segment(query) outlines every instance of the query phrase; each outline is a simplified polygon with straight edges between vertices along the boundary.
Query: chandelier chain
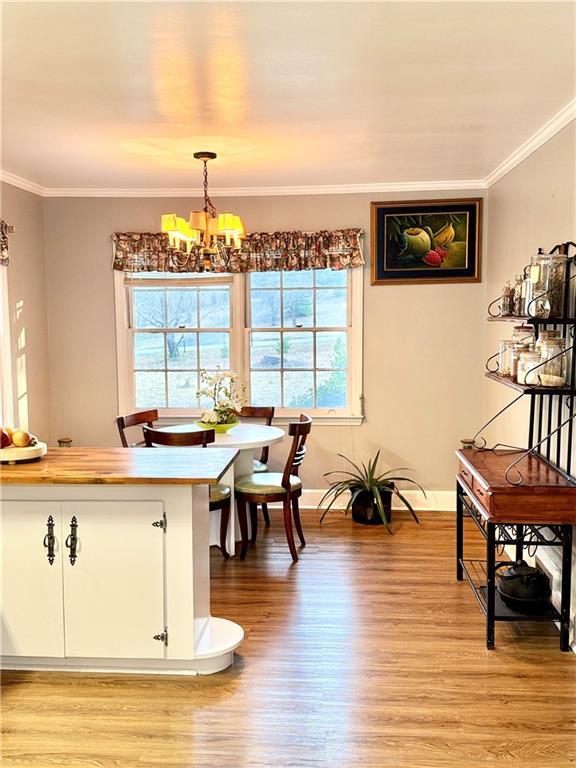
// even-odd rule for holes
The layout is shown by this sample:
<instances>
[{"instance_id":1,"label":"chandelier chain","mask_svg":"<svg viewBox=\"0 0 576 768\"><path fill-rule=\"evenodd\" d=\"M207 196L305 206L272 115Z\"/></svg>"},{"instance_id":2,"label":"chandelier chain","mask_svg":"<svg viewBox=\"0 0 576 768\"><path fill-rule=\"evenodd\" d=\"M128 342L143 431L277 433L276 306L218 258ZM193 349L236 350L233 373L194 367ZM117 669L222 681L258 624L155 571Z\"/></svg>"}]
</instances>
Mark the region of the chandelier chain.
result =
<instances>
[{"instance_id":1,"label":"chandelier chain","mask_svg":"<svg viewBox=\"0 0 576 768\"><path fill-rule=\"evenodd\" d=\"M208 171L207 160L203 160L204 169L203 170L204 201L204 211L210 214L210 216L215 217L216 213L215 207L212 202L209 196L208 191Z\"/></svg>"}]
</instances>

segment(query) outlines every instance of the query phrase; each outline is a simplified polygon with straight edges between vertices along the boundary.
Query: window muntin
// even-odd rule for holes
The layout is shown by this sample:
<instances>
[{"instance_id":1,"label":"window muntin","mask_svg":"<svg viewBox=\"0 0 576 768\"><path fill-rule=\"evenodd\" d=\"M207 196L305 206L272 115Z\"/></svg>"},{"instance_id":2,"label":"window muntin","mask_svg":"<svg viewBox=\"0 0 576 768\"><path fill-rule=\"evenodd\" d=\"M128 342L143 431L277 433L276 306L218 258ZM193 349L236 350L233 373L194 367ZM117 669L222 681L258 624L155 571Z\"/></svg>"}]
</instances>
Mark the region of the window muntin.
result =
<instances>
[{"instance_id":1,"label":"window muntin","mask_svg":"<svg viewBox=\"0 0 576 768\"><path fill-rule=\"evenodd\" d=\"M274 405L286 409L311 408L346 409L350 398L348 368L350 284L348 271L317 270L315 271L252 273L249 277L250 334L250 381L251 403L255 405Z\"/></svg>"}]
</instances>

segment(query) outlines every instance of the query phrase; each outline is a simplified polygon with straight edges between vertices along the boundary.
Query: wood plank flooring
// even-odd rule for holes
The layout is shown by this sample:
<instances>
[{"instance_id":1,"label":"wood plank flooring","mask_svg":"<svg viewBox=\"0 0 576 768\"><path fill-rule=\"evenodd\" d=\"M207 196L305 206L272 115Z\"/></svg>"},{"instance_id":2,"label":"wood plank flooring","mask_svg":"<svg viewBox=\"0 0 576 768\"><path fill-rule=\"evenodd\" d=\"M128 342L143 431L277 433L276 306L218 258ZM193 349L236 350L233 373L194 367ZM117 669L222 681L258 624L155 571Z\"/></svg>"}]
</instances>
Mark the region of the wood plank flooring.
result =
<instances>
[{"instance_id":1,"label":"wood plank flooring","mask_svg":"<svg viewBox=\"0 0 576 768\"><path fill-rule=\"evenodd\" d=\"M379 529L361 526L337 515L318 528L316 512L303 513L308 543L298 564L292 566L277 513L268 531L260 531L258 543L244 562L222 560L215 549L212 555L213 613L239 621L247 633L233 668L212 677L89 676L74 674L5 673L3 677L3 765L35 768L61 766L100 768L333 768L475 768L495 765L528 768L567 768L576 764L576 656L558 652L558 631L549 625L497 625L495 651L485 651L483 617L467 584L454 581L454 515L427 512L418 527L403 513L396 514L392 538Z\"/></svg>"}]
</instances>

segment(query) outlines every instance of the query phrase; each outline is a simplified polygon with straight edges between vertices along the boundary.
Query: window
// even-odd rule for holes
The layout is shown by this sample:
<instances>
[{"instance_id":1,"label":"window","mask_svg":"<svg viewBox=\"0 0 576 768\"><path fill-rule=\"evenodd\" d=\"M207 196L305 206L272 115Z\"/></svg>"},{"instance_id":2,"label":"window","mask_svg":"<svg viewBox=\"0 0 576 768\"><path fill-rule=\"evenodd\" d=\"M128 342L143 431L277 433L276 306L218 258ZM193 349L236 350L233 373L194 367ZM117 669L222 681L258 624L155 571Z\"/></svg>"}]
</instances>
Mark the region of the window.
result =
<instances>
[{"instance_id":1,"label":"window","mask_svg":"<svg viewBox=\"0 0 576 768\"><path fill-rule=\"evenodd\" d=\"M254 273L249 276L250 290L250 379L251 401L253 405L271 404L288 409L309 408L346 409L349 403L348 382L348 271L317 270L319 271Z\"/></svg>"},{"instance_id":2,"label":"window","mask_svg":"<svg viewBox=\"0 0 576 768\"><path fill-rule=\"evenodd\" d=\"M154 407L159 409L161 416L189 418L196 416L205 405L197 400L199 369L231 368L242 373L250 403L254 405L276 405L278 415L291 416L304 410L321 418L361 418L361 330L362 270L343 271L317 270L313 271L254 273L247 275L145 273L134 275L116 273L116 303L119 385L119 408L121 412Z\"/></svg>"}]
</instances>

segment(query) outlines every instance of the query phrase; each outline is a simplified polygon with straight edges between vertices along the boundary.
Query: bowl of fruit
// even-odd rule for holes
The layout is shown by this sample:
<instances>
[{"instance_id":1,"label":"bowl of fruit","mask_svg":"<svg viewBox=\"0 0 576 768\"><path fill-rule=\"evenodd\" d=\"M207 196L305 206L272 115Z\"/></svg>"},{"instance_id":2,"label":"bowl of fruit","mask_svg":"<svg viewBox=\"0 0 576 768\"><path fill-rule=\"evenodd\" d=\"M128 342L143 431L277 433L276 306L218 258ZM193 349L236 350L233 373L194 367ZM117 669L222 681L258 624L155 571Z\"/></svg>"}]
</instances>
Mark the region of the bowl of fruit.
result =
<instances>
[{"instance_id":1,"label":"bowl of fruit","mask_svg":"<svg viewBox=\"0 0 576 768\"><path fill-rule=\"evenodd\" d=\"M13 464L18 462L38 460L47 453L47 447L46 443L40 441L32 434L28 431L23 429L13 429L9 427L2 427L0 430L0 463L6 464Z\"/></svg>"}]
</instances>

